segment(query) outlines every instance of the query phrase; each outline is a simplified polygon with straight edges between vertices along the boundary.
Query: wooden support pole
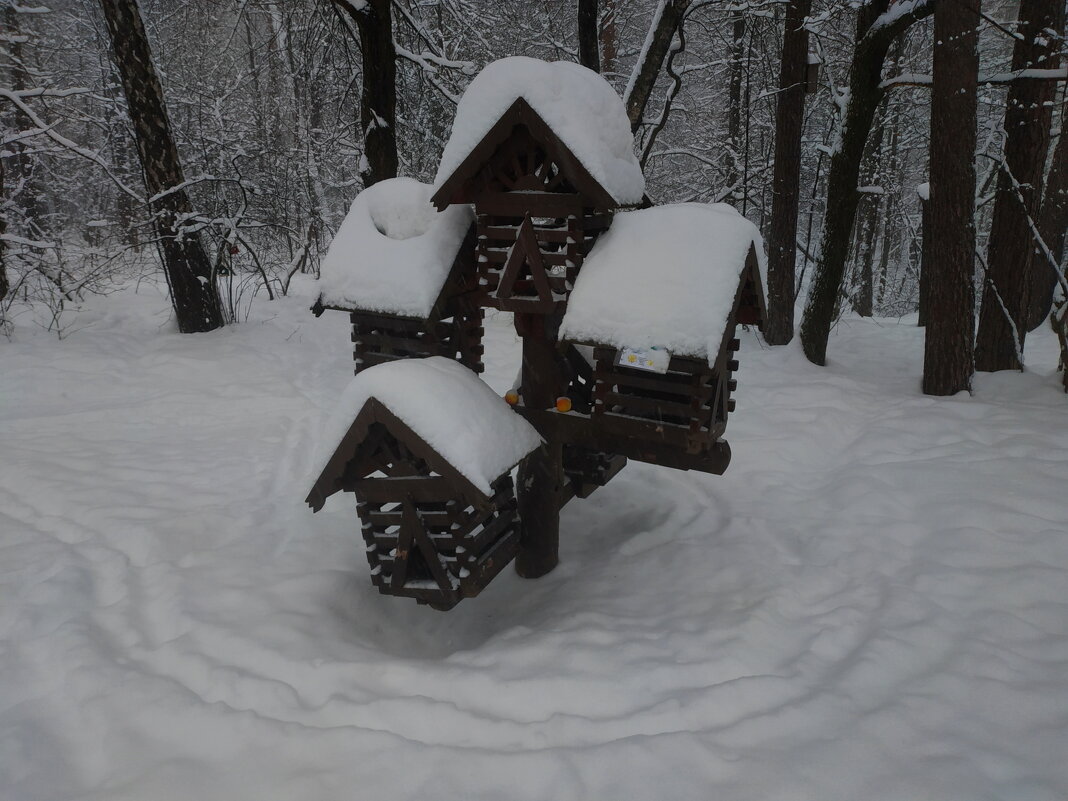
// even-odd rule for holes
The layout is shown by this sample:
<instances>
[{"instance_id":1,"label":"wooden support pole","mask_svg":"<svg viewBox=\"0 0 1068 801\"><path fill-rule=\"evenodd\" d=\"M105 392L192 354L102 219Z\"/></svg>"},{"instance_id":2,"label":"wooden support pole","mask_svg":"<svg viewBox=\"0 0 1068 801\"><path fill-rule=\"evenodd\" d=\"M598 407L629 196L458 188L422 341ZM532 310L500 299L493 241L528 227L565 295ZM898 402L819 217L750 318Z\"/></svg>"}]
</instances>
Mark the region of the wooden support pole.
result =
<instances>
[{"instance_id":1,"label":"wooden support pole","mask_svg":"<svg viewBox=\"0 0 1068 801\"><path fill-rule=\"evenodd\" d=\"M518 475L517 498L521 525L519 548L515 562L517 574L525 578L537 578L550 572L558 563L559 543L559 514L562 503L564 481L562 440L551 431L539 431L547 442L521 463ZM556 332L560 321L555 316L517 313L514 318L517 331L523 338L523 356L521 385L523 405L528 408L542 410L552 407L566 385L561 358L556 351Z\"/></svg>"},{"instance_id":2,"label":"wooden support pole","mask_svg":"<svg viewBox=\"0 0 1068 801\"><path fill-rule=\"evenodd\" d=\"M558 564L560 503L563 489L562 446L560 440L552 439L528 456L520 466L518 476L517 497L521 526L519 548L515 561L516 571L523 578L538 578L550 572Z\"/></svg>"}]
</instances>

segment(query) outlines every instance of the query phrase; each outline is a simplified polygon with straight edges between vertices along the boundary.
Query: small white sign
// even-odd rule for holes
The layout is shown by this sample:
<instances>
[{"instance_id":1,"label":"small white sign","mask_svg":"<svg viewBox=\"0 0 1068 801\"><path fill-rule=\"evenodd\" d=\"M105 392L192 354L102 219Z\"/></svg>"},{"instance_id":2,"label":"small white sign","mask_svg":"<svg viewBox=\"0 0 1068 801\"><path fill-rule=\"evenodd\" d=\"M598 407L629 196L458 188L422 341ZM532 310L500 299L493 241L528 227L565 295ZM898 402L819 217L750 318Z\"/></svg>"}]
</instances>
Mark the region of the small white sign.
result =
<instances>
[{"instance_id":1,"label":"small white sign","mask_svg":"<svg viewBox=\"0 0 1068 801\"><path fill-rule=\"evenodd\" d=\"M617 363L618 365L662 374L667 373L671 357L669 350L656 346L649 348L621 348Z\"/></svg>"}]
</instances>

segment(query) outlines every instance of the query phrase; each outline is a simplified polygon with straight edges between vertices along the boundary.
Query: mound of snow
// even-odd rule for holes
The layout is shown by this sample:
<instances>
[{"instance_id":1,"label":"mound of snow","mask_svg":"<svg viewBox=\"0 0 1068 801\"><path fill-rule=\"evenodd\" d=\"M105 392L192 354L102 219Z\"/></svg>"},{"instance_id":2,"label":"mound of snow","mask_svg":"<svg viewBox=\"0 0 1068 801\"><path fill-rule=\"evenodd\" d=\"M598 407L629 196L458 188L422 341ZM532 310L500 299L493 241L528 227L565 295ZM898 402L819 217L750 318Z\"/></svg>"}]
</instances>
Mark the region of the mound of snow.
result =
<instances>
[{"instance_id":1,"label":"mound of snow","mask_svg":"<svg viewBox=\"0 0 1068 801\"><path fill-rule=\"evenodd\" d=\"M488 64L468 87L458 105L450 137L444 150L435 182L436 189L450 177L514 102L522 97L564 143L587 170L619 204L640 203L644 193L644 177L633 150L633 138L623 101L608 82L599 74L573 62L548 62L527 57L510 57Z\"/></svg>"},{"instance_id":2,"label":"mound of snow","mask_svg":"<svg viewBox=\"0 0 1068 801\"><path fill-rule=\"evenodd\" d=\"M409 178L395 178L375 184L358 195L335 237L321 268L322 293L320 300L325 306L419 317L428 316L446 280L473 218L471 207L458 204L438 213L430 202L432 187Z\"/></svg>"},{"instance_id":3,"label":"mound of snow","mask_svg":"<svg viewBox=\"0 0 1068 801\"><path fill-rule=\"evenodd\" d=\"M582 267L571 294L560 334L565 339L623 347L647 348L657 346L679 355L715 359L731 312L750 245L756 245L763 280L765 259L762 239L756 226L726 204L685 203L651 208L617 214L610 229L599 239Z\"/></svg>"},{"instance_id":4,"label":"mound of snow","mask_svg":"<svg viewBox=\"0 0 1068 801\"><path fill-rule=\"evenodd\" d=\"M368 400L375 397L487 496L491 494L491 483L541 444L541 438L533 427L511 409L508 404L473 372L457 362L443 357L432 357L424 359L407 359L378 365L364 370L352 380L342 395L326 428L316 477L324 470L336 447Z\"/></svg>"}]
</instances>

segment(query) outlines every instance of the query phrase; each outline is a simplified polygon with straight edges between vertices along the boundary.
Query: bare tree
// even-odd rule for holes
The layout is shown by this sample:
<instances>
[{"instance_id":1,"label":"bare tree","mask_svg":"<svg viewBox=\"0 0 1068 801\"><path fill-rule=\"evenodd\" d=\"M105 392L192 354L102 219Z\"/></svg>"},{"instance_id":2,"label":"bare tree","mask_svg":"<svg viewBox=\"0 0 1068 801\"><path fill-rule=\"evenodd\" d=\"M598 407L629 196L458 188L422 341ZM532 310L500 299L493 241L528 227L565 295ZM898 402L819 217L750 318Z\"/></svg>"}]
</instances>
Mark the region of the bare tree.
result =
<instances>
[{"instance_id":1,"label":"bare tree","mask_svg":"<svg viewBox=\"0 0 1068 801\"><path fill-rule=\"evenodd\" d=\"M842 105L840 130L833 146L827 183L827 207L821 244L816 263L816 271L805 309L800 332L804 352L811 362L825 365L827 344L844 275L851 234L859 200L857 188L861 160L876 110L885 92L882 86L882 69L890 44L914 23L934 12L934 0L919 0L890 9L890 0L874 0L858 9L857 39L850 68L850 83L847 92L840 100Z\"/></svg>"},{"instance_id":2,"label":"bare tree","mask_svg":"<svg viewBox=\"0 0 1068 801\"><path fill-rule=\"evenodd\" d=\"M1003 162L999 175L987 257L987 267L976 344L976 369L984 371L1021 369L1028 319L1031 272L1039 264L1032 254L1037 248L1034 236L1049 143L1055 84L1045 80L1018 80L1010 84L1004 121L1005 143ZM1014 72L1047 67L1059 58L1059 33L1064 31L1065 4L1059 0L1021 0L1019 14L1018 37L1014 45L1012 68Z\"/></svg>"},{"instance_id":3,"label":"bare tree","mask_svg":"<svg viewBox=\"0 0 1068 801\"><path fill-rule=\"evenodd\" d=\"M179 328L184 333L209 331L221 326L223 321L211 263L197 234L182 230L182 219L192 213L192 206L184 188L185 180L163 97L163 90L154 65L147 36L136 0L100 0L111 39L114 59L124 91L142 166L154 222Z\"/></svg>"},{"instance_id":4,"label":"bare tree","mask_svg":"<svg viewBox=\"0 0 1068 801\"><path fill-rule=\"evenodd\" d=\"M973 369L975 234L975 156L977 129L978 50L977 43L980 16L977 7L961 2L940 2L935 9L931 119L930 189L931 251L934 256L924 268L928 273L928 314L926 322L923 392L932 395L951 395L970 388Z\"/></svg>"},{"instance_id":5,"label":"bare tree","mask_svg":"<svg viewBox=\"0 0 1068 801\"><path fill-rule=\"evenodd\" d=\"M645 41L624 94L624 100L631 123L632 130L636 131L642 124L646 107L672 42L685 14L693 0L665 0L657 7Z\"/></svg>"},{"instance_id":6,"label":"bare tree","mask_svg":"<svg viewBox=\"0 0 1068 801\"><path fill-rule=\"evenodd\" d=\"M361 171L365 186L397 176L398 160L396 129L397 81L396 65L397 53L393 36L391 0L362 0L358 3L347 0L332 0L336 8L354 23L358 33L363 71L361 94L361 123L364 140L364 159Z\"/></svg>"},{"instance_id":7,"label":"bare tree","mask_svg":"<svg viewBox=\"0 0 1068 801\"><path fill-rule=\"evenodd\" d=\"M787 5L781 62L780 81L775 133L776 137L771 221L769 235L768 280L768 318L764 332L769 345L785 345L794 337L794 294L797 227L800 182L801 141L803 129L808 56L808 33L804 26L811 9L811 0L791 0Z\"/></svg>"},{"instance_id":8,"label":"bare tree","mask_svg":"<svg viewBox=\"0 0 1068 801\"><path fill-rule=\"evenodd\" d=\"M598 0L578 0L578 24L579 58L580 63L593 71L600 72L599 36L598 25Z\"/></svg>"}]
</instances>

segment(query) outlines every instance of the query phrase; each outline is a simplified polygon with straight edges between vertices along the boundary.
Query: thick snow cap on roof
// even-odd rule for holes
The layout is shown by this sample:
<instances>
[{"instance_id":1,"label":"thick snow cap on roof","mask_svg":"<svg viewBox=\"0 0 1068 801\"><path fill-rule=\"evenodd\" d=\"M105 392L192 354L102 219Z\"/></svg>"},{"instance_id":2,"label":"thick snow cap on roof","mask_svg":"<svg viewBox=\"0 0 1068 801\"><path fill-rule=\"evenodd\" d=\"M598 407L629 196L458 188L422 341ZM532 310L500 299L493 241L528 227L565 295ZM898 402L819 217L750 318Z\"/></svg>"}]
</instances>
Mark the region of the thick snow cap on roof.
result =
<instances>
[{"instance_id":1,"label":"thick snow cap on roof","mask_svg":"<svg viewBox=\"0 0 1068 801\"><path fill-rule=\"evenodd\" d=\"M522 97L562 141L585 168L620 205L640 203L644 192L644 178L633 149L633 137L623 102L608 82L596 72L572 62L548 62L527 57L510 57L490 63L472 81L459 102L450 137L444 150L434 186L438 189L456 170L516 100Z\"/></svg>"},{"instance_id":2,"label":"thick snow cap on roof","mask_svg":"<svg viewBox=\"0 0 1068 801\"><path fill-rule=\"evenodd\" d=\"M763 242L757 227L726 204L685 203L617 213L609 230L601 236L584 262L569 299L560 334L562 338L614 346L640 348L662 347L674 354L715 360L735 301L750 246L756 247L762 282L766 263Z\"/></svg>"},{"instance_id":3,"label":"thick snow cap on roof","mask_svg":"<svg viewBox=\"0 0 1068 801\"><path fill-rule=\"evenodd\" d=\"M485 495L491 495L491 483L541 444L538 432L473 372L456 361L437 356L423 359L406 359L377 365L361 371L345 389L324 432L316 477L325 469L338 443L343 439L368 399L375 398L406 424Z\"/></svg>"},{"instance_id":4,"label":"thick snow cap on roof","mask_svg":"<svg viewBox=\"0 0 1068 801\"><path fill-rule=\"evenodd\" d=\"M409 178L394 178L372 185L357 196L333 241L321 268L321 301L325 306L418 317L428 316L443 287L473 218L470 206L456 204L439 213L430 202L432 187Z\"/></svg>"}]
</instances>

